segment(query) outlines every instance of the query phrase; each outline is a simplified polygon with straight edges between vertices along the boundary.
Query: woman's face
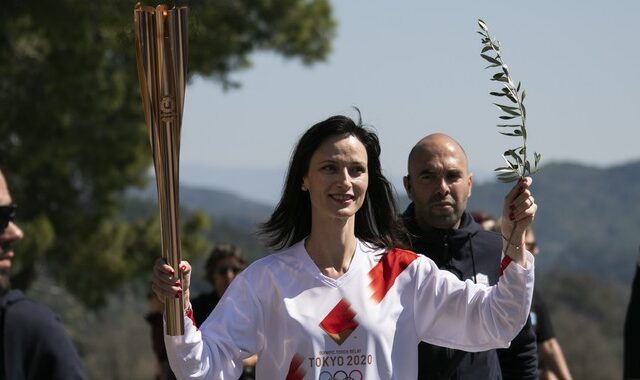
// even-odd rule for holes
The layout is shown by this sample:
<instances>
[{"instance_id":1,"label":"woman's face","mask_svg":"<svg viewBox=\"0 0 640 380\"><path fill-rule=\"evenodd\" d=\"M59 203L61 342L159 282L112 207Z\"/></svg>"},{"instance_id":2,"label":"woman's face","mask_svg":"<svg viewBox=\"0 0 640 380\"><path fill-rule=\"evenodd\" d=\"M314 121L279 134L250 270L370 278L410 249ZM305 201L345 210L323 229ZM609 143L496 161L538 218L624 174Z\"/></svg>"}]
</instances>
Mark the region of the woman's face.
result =
<instances>
[{"instance_id":1,"label":"woman's face","mask_svg":"<svg viewBox=\"0 0 640 380\"><path fill-rule=\"evenodd\" d=\"M366 150L363 144L354 136L345 134L331 137L324 141L312 155L307 173L303 179L303 186L309 191L313 218L346 219L353 217L363 204L368 186L368 159Z\"/></svg>"}]
</instances>

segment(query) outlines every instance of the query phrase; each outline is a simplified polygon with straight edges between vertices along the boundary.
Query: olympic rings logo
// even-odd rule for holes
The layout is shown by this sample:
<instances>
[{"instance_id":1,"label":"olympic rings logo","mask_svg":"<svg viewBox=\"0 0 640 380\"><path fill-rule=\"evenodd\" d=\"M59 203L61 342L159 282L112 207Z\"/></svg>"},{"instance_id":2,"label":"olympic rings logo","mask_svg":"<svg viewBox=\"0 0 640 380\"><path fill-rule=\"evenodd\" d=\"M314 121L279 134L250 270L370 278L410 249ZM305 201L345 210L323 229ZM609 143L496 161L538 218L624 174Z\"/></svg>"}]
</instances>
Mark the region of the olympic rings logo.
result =
<instances>
[{"instance_id":1,"label":"olympic rings logo","mask_svg":"<svg viewBox=\"0 0 640 380\"><path fill-rule=\"evenodd\" d=\"M355 369L348 373L343 370L339 370L332 374L328 371L322 371L320 374L319 380L363 380L363 375L359 370Z\"/></svg>"}]
</instances>

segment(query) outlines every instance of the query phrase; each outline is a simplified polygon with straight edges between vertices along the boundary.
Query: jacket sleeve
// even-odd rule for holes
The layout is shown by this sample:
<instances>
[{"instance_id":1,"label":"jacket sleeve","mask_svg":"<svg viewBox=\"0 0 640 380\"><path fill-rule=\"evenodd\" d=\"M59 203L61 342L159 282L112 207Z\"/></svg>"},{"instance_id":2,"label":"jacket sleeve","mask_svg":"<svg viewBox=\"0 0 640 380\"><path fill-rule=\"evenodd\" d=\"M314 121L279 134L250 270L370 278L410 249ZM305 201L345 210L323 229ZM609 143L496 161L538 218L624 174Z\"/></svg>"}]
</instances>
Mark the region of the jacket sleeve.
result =
<instances>
[{"instance_id":1,"label":"jacket sleeve","mask_svg":"<svg viewBox=\"0 0 640 380\"><path fill-rule=\"evenodd\" d=\"M425 257L420 257L416 270L416 288L414 297L414 320L419 339L435 345L474 352L509 346L510 342L523 327L528 317L532 296L534 280L534 256L527 252L527 262L525 268L509 260L505 260L504 270L497 284L491 287L475 284L471 281L461 281L450 272L438 269L434 262Z\"/></svg>"},{"instance_id":2,"label":"jacket sleeve","mask_svg":"<svg viewBox=\"0 0 640 380\"><path fill-rule=\"evenodd\" d=\"M503 380L534 380L538 379L538 362L536 336L529 316L525 325L511 343L509 348L497 350L501 368Z\"/></svg>"},{"instance_id":3,"label":"jacket sleeve","mask_svg":"<svg viewBox=\"0 0 640 380\"><path fill-rule=\"evenodd\" d=\"M258 352L262 344L259 326L262 326L263 319L259 302L243 274L235 278L221 300L198 330L191 318L184 316L185 335L179 336L171 336L165 335L165 342L170 366L178 378L207 380L212 379L228 379L239 378L243 369L242 360Z\"/></svg>"}]
</instances>

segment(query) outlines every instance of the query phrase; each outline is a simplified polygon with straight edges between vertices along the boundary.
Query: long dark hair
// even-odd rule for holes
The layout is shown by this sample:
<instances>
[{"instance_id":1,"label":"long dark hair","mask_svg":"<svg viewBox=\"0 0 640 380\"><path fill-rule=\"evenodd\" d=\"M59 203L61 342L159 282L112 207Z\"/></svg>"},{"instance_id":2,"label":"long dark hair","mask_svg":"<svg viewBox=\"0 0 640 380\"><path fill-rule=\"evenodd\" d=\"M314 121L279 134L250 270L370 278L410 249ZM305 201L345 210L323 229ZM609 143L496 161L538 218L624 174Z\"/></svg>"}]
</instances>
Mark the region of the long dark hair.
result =
<instances>
[{"instance_id":1,"label":"long dark hair","mask_svg":"<svg viewBox=\"0 0 640 380\"><path fill-rule=\"evenodd\" d=\"M362 125L360 113L358 109L358 123L354 122L351 118L340 115L334 116L314 125L302 135L292 155L282 196L269 220L261 225L259 233L269 248L278 250L288 247L308 236L311 231L311 205L309 193L301 190L303 178L307 173L312 155L326 139L337 135L351 135L357 138L364 146L367 152L369 181L364 203L355 216L355 236L360 239L377 247L406 247L407 235L398 217L397 207L393 194L392 186L382 173L380 158L381 149L377 135L370 129Z\"/></svg>"}]
</instances>

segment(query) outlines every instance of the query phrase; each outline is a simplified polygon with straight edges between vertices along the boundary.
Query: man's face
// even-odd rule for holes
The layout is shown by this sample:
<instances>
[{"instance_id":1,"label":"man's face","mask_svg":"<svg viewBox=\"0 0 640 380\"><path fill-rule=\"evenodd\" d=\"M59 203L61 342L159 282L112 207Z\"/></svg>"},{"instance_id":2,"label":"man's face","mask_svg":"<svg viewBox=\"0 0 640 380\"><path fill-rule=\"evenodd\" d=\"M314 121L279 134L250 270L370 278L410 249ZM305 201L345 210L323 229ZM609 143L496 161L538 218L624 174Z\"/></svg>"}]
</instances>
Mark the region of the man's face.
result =
<instances>
[{"instance_id":1,"label":"man's face","mask_svg":"<svg viewBox=\"0 0 640 380\"><path fill-rule=\"evenodd\" d=\"M409 163L409 175L403 179L408 196L414 202L417 224L423 229L435 228L444 229L457 229L471 192L472 184L472 177L468 170L465 154L456 142L446 138L441 137L424 139L412 153Z\"/></svg>"},{"instance_id":2,"label":"man's face","mask_svg":"<svg viewBox=\"0 0 640 380\"><path fill-rule=\"evenodd\" d=\"M4 218L0 222L0 227L6 224L6 226L0 233L0 290L5 291L9 288L9 272L11 268L14 255L13 244L17 242L23 238L23 232L14 222L12 218L8 218L7 208L12 205L12 201L5 178L0 171L0 207L2 207L0 218Z\"/></svg>"}]
</instances>

